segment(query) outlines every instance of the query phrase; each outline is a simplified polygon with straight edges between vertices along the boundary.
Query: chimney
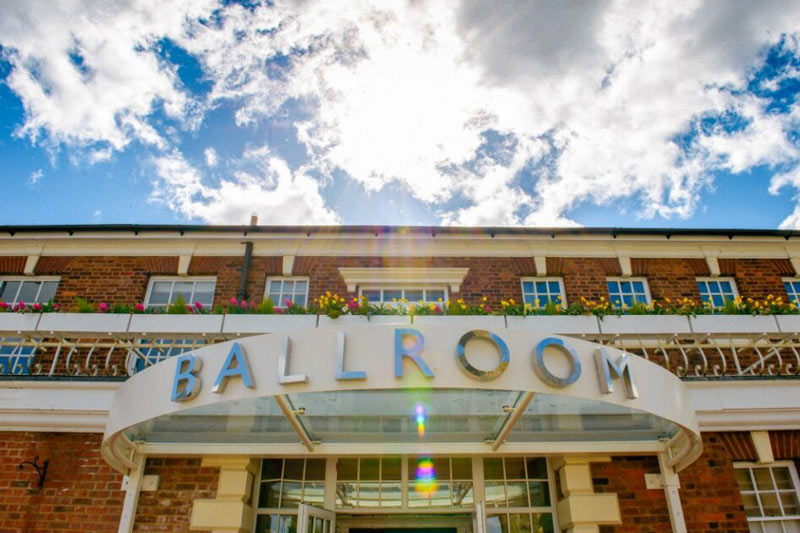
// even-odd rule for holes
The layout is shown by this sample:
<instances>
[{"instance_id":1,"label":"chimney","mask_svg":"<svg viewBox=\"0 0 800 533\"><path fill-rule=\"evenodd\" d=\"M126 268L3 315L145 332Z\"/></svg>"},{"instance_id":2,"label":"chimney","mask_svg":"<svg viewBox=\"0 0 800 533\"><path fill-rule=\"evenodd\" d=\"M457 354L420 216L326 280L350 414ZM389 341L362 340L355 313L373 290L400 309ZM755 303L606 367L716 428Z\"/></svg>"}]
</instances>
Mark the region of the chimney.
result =
<instances>
[{"instance_id":1,"label":"chimney","mask_svg":"<svg viewBox=\"0 0 800 533\"><path fill-rule=\"evenodd\" d=\"M258 217L257 213L252 213L250 219L250 225L253 226L257 226L258 224Z\"/></svg>"}]
</instances>

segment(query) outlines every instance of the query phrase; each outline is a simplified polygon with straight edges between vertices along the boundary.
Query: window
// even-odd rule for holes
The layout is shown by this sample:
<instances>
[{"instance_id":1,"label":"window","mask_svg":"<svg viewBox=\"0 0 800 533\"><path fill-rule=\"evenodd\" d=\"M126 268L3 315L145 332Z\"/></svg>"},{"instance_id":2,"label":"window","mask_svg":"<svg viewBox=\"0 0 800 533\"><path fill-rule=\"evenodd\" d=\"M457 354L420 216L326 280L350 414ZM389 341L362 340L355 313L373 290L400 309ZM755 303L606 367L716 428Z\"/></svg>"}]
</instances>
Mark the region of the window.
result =
<instances>
[{"instance_id":1,"label":"window","mask_svg":"<svg viewBox=\"0 0 800 533\"><path fill-rule=\"evenodd\" d=\"M288 300L294 304L300 306L305 306L307 302L308 286L308 278L273 277L267 279L267 295L276 307L286 307L285 301Z\"/></svg>"},{"instance_id":2,"label":"window","mask_svg":"<svg viewBox=\"0 0 800 533\"><path fill-rule=\"evenodd\" d=\"M149 308L165 308L177 300L179 295L183 296L184 301L189 305L199 303L208 308L214 304L215 278L152 278L145 299L145 306Z\"/></svg>"},{"instance_id":3,"label":"window","mask_svg":"<svg viewBox=\"0 0 800 533\"><path fill-rule=\"evenodd\" d=\"M608 278L607 283L610 304L619 307L629 307L635 304L649 304L650 298L647 283L644 278L622 278L618 279L612 278Z\"/></svg>"},{"instance_id":4,"label":"window","mask_svg":"<svg viewBox=\"0 0 800 533\"><path fill-rule=\"evenodd\" d=\"M263 459L257 497L258 503L255 532L260 533L296 531L298 507L300 503L322 507L324 503L326 459Z\"/></svg>"},{"instance_id":5,"label":"window","mask_svg":"<svg viewBox=\"0 0 800 533\"><path fill-rule=\"evenodd\" d=\"M54 298L59 282L59 278L5 278L0 281L0 301L10 304L14 304L18 302L23 302L27 304L38 303L46 303L50 301Z\"/></svg>"},{"instance_id":6,"label":"window","mask_svg":"<svg viewBox=\"0 0 800 533\"><path fill-rule=\"evenodd\" d=\"M487 533L509 533L523 531L542 533L550 533L554 532L553 508L547 461L543 458L527 457L488 457L483 459Z\"/></svg>"},{"instance_id":7,"label":"window","mask_svg":"<svg viewBox=\"0 0 800 533\"><path fill-rule=\"evenodd\" d=\"M532 278L532 279L522 279L522 290L524 303L529 304L535 307L544 307L550 302L562 305L566 305L566 299L564 294L562 278Z\"/></svg>"},{"instance_id":8,"label":"window","mask_svg":"<svg viewBox=\"0 0 800 533\"><path fill-rule=\"evenodd\" d=\"M382 458L339 458L337 464L336 505L337 509L358 508L402 508L402 457L384 457Z\"/></svg>"},{"instance_id":9,"label":"window","mask_svg":"<svg viewBox=\"0 0 800 533\"><path fill-rule=\"evenodd\" d=\"M60 279L56 277L16 278L9 277L0 279L0 300L11 305L23 302L28 305L37 303L41 304L49 302L54 298ZM27 340L19 337L0 338L0 375L30 375L30 367L35 356L35 347L22 345Z\"/></svg>"},{"instance_id":10,"label":"window","mask_svg":"<svg viewBox=\"0 0 800 533\"><path fill-rule=\"evenodd\" d=\"M798 498L800 486L794 464L790 462L779 461L769 465L743 464L734 465L736 477L750 526L750 531L759 533L776 532L784 533L800 532L800 502Z\"/></svg>"},{"instance_id":11,"label":"window","mask_svg":"<svg viewBox=\"0 0 800 533\"><path fill-rule=\"evenodd\" d=\"M447 300L447 290L443 287L421 287L402 287L388 288L366 287L361 290L361 295L366 297L371 304L385 304L390 305L395 304L399 301L405 299L412 303L416 303L420 301L427 303L432 303L443 302Z\"/></svg>"},{"instance_id":12,"label":"window","mask_svg":"<svg viewBox=\"0 0 800 533\"><path fill-rule=\"evenodd\" d=\"M711 302L712 307L721 307L725 305L725 300L729 300L733 301L736 297L737 293L734 280L731 278L698 278L697 283L702 302Z\"/></svg>"},{"instance_id":13,"label":"window","mask_svg":"<svg viewBox=\"0 0 800 533\"><path fill-rule=\"evenodd\" d=\"M784 286L787 293L789 302L796 305L800 305L800 279L796 278L783 278Z\"/></svg>"}]
</instances>

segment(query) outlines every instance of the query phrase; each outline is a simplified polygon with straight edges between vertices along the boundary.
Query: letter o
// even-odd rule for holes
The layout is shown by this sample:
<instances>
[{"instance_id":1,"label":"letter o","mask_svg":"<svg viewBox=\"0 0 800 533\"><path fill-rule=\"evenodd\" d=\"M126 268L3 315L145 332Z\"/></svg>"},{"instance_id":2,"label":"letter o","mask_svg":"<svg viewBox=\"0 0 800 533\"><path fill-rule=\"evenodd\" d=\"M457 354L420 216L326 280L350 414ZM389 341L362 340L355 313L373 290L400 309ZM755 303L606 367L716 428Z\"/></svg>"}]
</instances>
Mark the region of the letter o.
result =
<instances>
[{"instance_id":1,"label":"letter o","mask_svg":"<svg viewBox=\"0 0 800 533\"><path fill-rule=\"evenodd\" d=\"M486 330L472 330L463 335L459 340L457 346L457 360L462 369L467 372L469 376L482 381L487 381L492 380L500 376L506 369L510 361L510 357L508 348L505 342L497 335ZM485 340L492 344L500 352L500 360L494 369L487 371L481 370L476 368L469 363L466 357L466 346L470 340L476 338Z\"/></svg>"},{"instance_id":2,"label":"letter o","mask_svg":"<svg viewBox=\"0 0 800 533\"><path fill-rule=\"evenodd\" d=\"M574 383L580 377L581 371L581 364L577 354L572 348L565 344L563 340L555 337L548 337L539 342L535 349L533 361L534 363L534 371L541 380L552 386L560 388L566 387ZM566 355L570 358L571 370L570 374L565 378L561 378L551 373L546 367L544 363L543 356L544 350L548 347L552 347L557 349Z\"/></svg>"}]
</instances>

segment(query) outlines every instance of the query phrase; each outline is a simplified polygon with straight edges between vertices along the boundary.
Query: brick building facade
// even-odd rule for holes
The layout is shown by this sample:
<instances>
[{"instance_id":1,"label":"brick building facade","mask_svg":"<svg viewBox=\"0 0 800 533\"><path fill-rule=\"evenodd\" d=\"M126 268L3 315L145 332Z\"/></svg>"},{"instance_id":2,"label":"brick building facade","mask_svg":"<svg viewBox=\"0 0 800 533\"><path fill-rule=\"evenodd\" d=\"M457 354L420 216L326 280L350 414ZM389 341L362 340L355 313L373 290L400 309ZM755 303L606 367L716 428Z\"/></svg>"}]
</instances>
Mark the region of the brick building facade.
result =
<instances>
[{"instance_id":1,"label":"brick building facade","mask_svg":"<svg viewBox=\"0 0 800 533\"><path fill-rule=\"evenodd\" d=\"M721 531L800 531L800 381L800 318L792 305L800 290L800 233L774 232L611 230L524 230L423 228L107 227L0 228L0 335L0 532L79 531L296 531L298 527L349 529L434 528L462 533ZM624 358L611 365L607 391L591 360L580 379L601 382L577 393L546 376L529 390L506 386L502 375L495 390L484 384L506 371L490 357L480 366L450 377L433 352L429 381L404 380L423 366L403 366L402 341L386 357L401 361L392 383L372 386L376 370L358 357L382 328L414 332L435 350L436 336L488 330L499 353L508 341L512 363L532 356L515 351L516 338L538 342L551 334L577 346L577 359L602 347L636 359L636 394L623 379ZM277 380L308 374L303 385L285 392L248 392L263 387L252 346L286 334L294 363L283 362ZM312 309L309 314L285 315L286 299L302 310L329 292L350 301L368 296L384 307L379 318L344 308L344 317ZM342 333L336 382L356 381L340 390L315 389L317 366L334 365L321 340L315 356L303 342L327 336L327 327ZM655 314L654 301L665 307L686 298L696 303L693 313ZM256 377L252 385L228 347L240 342ZM427 494L418 470L428 457L440 477ZM389 386L406 403L421 386L430 392L410 407L378 395ZM278 313L264 315L240 305L242 293L250 305L271 297ZM447 300L482 309L480 316L448 316ZM202 359L204 387L196 401L189 366ZM137 386L149 392L137 397L153 416L139 421L131 394ZM180 293L192 310L179 318L165 312ZM491 397L519 393L489 417ZM42 488L30 461L49 461ZM324 424L323 406L349 406L353 412L332 411ZM346 375L360 364L368 368L369 378ZM226 353L211 400L204 398ZM51 302L59 308L41 314L32 306ZM650 372L663 372L664 380L642 382ZM587 301L612 305L595 314ZM352 404L349 393L372 394ZM168 398L166 410L148 396ZM578 303L584 306L569 316L563 310ZM666 400L648 404L658 389ZM747 301L772 305L770 313ZM353 480L344 473L354 459ZM560 311L543 311L550 300ZM452 406L474 401L463 411Z\"/></svg>"}]
</instances>

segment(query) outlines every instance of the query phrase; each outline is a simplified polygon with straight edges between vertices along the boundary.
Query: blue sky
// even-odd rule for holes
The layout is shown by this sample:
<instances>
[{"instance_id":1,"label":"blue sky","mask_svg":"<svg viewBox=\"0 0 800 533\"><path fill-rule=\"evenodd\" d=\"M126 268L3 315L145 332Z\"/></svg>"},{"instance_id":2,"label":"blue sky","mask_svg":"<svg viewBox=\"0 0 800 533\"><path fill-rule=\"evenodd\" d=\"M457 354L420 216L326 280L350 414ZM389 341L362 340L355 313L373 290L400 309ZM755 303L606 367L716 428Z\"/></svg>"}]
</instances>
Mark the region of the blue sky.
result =
<instances>
[{"instance_id":1,"label":"blue sky","mask_svg":"<svg viewBox=\"0 0 800 533\"><path fill-rule=\"evenodd\" d=\"M9 3L0 24L0 176L5 194L0 224L107 223L246 223L253 211L264 224L440 224L473 225L800 228L800 103L800 4L791 1L682 3L513 1L492 5L485 2L321 1L267 5L209 0L106 2L87 1L69 4L38 1Z\"/></svg>"}]
</instances>

